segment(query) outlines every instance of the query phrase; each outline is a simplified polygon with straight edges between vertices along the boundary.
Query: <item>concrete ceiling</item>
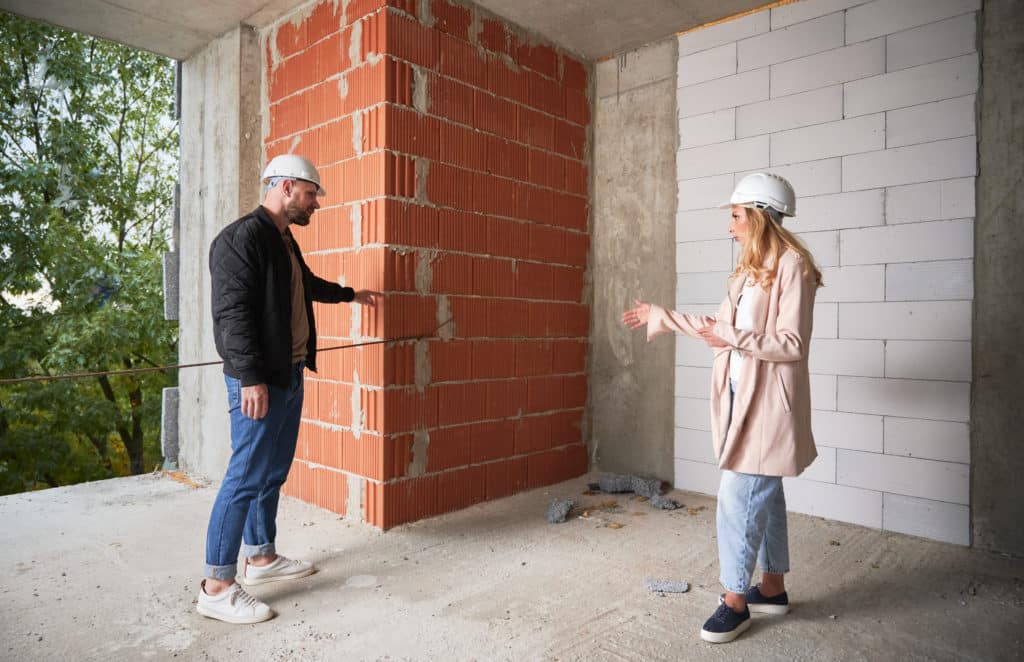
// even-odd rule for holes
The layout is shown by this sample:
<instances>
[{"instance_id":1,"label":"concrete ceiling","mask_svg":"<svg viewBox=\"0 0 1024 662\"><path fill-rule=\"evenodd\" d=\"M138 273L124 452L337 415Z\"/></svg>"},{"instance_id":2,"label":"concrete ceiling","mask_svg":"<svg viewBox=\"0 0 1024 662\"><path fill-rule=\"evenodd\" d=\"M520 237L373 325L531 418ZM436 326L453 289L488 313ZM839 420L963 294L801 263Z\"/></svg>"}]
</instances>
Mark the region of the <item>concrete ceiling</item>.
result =
<instances>
[{"instance_id":1,"label":"concrete ceiling","mask_svg":"<svg viewBox=\"0 0 1024 662\"><path fill-rule=\"evenodd\" d=\"M241 23L263 28L300 3L296 0L0 0L0 9L158 53L176 59L187 59L212 40ZM679 32L764 5L766 0L477 0L478 5L571 51L590 59L608 57L672 35Z\"/></svg>"}]
</instances>

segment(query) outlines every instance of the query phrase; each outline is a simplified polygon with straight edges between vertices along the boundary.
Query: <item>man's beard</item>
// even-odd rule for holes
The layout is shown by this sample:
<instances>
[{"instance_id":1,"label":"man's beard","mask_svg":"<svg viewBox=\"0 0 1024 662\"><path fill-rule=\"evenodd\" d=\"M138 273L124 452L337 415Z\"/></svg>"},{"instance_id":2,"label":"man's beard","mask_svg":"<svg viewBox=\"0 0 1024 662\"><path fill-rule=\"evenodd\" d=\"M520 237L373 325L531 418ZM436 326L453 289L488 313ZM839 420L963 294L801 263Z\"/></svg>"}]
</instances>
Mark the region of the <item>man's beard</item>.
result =
<instances>
[{"instance_id":1,"label":"man's beard","mask_svg":"<svg viewBox=\"0 0 1024 662\"><path fill-rule=\"evenodd\" d=\"M285 210L285 215L289 223L302 227L308 226L311 221L311 216L312 212L307 209L304 209L296 205L294 206L288 205Z\"/></svg>"}]
</instances>

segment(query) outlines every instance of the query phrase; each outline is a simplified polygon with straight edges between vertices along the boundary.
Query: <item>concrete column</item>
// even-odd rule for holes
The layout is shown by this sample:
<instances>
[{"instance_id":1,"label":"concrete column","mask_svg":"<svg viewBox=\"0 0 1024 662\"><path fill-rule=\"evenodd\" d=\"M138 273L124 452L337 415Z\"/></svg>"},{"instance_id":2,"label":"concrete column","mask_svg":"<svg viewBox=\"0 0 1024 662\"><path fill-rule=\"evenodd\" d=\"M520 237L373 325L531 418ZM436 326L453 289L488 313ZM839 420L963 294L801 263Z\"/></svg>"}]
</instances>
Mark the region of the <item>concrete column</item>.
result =
<instances>
[{"instance_id":1,"label":"concrete column","mask_svg":"<svg viewBox=\"0 0 1024 662\"><path fill-rule=\"evenodd\" d=\"M973 545L982 549L1024 556L1024 505L1018 487L1024 472L1024 408L1020 397L1024 376L1024 351L1020 348L1024 332L1024 240L1021 230L1021 216L1024 212L1024 92L1024 70L1021 66L1021 55L1024 51L1024 9L1018 0L986 0L983 8L981 32L982 88L980 98L980 143L975 246L975 290L971 457L971 497Z\"/></svg>"},{"instance_id":2,"label":"concrete column","mask_svg":"<svg viewBox=\"0 0 1024 662\"><path fill-rule=\"evenodd\" d=\"M179 358L183 364L217 359L212 333L208 255L209 244L220 229L258 204L261 161L261 88L259 39L254 29L241 25L210 43L205 49L182 64L180 248L179 279ZM230 454L226 395L220 366L180 371L179 375L179 465L188 472L220 478Z\"/></svg>"},{"instance_id":3,"label":"concrete column","mask_svg":"<svg viewBox=\"0 0 1024 662\"><path fill-rule=\"evenodd\" d=\"M643 474L673 480L673 374L675 343L669 336L648 344L643 333L626 331L620 320L622 312L637 298L673 307L675 294L676 126L676 75L677 43L673 37L597 65L594 148L594 206L591 262L593 289L590 378L591 452L601 470Z\"/></svg>"}]
</instances>

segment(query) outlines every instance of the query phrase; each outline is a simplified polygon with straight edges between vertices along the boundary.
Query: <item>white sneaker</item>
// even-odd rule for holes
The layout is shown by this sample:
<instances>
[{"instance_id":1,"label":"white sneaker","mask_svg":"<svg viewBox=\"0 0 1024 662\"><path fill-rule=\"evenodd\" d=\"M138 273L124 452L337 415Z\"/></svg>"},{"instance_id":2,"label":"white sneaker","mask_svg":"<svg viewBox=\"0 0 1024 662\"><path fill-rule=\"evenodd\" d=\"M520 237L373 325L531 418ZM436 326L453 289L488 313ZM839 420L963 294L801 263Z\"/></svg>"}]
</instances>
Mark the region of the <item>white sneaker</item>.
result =
<instances>
[{"instance_id":1,"label":"white sneaker","mask_svg":"<svg viewBox=\"0 0 1024 662\"><path fill-rule=\"evenodd\" d=\"M245 564L244 571L236 578L240 582L248 586L263 584L268 582L290 580L305 577L315 572L316 568L311 562L291 559L279 555L274 561L265 566L255 566L249 563Z\"/></svg>"},{"instance_id":2,"label":"white sneaker","mask_svg":"<svg viewBox=\"0 0 1024 662\"><path fill-rule=\"evenodd\" d=\"M235 624L248 624L266 621L274 616L274 612L270 609L268 605L247 593L239 584L235 583L217 595L211 596L205 592L205 580L203 580L198 598L197 609L198 613L209 618Z\"/></svg>"}]
</instances>

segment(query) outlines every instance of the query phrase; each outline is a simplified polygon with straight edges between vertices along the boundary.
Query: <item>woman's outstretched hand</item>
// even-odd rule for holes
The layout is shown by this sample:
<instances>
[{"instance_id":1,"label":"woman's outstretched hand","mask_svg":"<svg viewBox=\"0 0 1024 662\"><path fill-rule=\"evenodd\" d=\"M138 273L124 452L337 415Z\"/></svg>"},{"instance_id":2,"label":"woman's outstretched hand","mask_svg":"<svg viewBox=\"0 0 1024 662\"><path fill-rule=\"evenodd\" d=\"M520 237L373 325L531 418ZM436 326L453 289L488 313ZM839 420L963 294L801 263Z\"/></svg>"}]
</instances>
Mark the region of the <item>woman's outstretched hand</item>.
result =
<instances>
[{"instance_id":1,"label":"woman's outstretched hand","mask_svg":"<svg viewBox=\"0 0 1024 662\"><path fill-rule=\"evenodd\" d=\"M622 320L625 325L632 330L634 330L644 326L648 323L651 307L650 303L635 300L636 307L625 311L622 316Z\"/></svg>"}]
</instances>

